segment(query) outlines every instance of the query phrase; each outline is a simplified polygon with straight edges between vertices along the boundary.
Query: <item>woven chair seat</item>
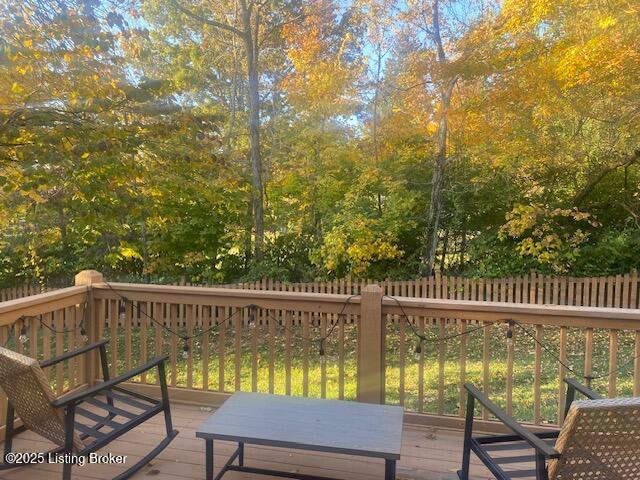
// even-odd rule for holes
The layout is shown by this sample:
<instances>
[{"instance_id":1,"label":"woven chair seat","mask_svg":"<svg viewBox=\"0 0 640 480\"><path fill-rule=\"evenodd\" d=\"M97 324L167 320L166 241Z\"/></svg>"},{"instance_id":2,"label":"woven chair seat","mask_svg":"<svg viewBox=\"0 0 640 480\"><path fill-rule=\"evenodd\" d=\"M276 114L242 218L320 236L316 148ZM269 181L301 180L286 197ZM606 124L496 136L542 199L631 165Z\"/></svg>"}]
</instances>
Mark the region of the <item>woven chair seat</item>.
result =
<instances>
[{"instance_id":1,"label":"woven chair seat","mask_svg":"<svg viewBox=\"0 0 640 480\"><path fill-rule=\"evenodd\" d=\"M51 402L56 399L48 380L37 361L29 357L8 349L0 347L0 385L23 423L27 428L41 435L59 446L64 446L65 440L64 412L60 409L51 406ZM73 443L74 449L79 452L85 446L79 435L75 433Z\"/></svg>"},{"instance_id":2,"label":"woven chair seat","mask_svg":"<svg viewBox=\"0 0 640 480\"><path fill-rule=\"evenodd\" d=\"M612 399L578 401L573 403L555 446L561 457L549 463L549 479L554 480L640 480L640 398L618 398Z\"/></svg>"}]
</instances>

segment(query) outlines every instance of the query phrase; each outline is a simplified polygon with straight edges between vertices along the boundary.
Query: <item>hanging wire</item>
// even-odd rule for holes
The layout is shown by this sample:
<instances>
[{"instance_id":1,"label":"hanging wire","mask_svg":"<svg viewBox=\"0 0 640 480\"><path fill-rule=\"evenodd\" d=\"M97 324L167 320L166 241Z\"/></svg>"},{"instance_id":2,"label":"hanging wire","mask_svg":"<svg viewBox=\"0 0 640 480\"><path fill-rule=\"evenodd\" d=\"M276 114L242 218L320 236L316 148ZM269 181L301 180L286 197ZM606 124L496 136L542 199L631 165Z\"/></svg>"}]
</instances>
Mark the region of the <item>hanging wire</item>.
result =
<instances>
[{"instance_id":1,"label":"hanging wire","mask_svg":"<svg viewBox=\"0 0 640 480\"><path fill-rule=\"evenodd\" d=\"M245 308L249 309L251 316L253 311L260 306L253 304L248 304L235 310L232 314L221 320L215 323L208 328L194 334L188 335L183 335L157 320L152 316L148 314L145 310L141 309L139 304L129 299L116 290L110 283L105 282L109 289L115 293L123 302L129 304L135 308L139 314L145 316L156 325L173 335L182 339L187 347L184 351L188 352L188 340L204 335L204 334L212 331L222 324L229 321Z\"/></svg>"},{"instance_id":2,"label":"hanging wire","mask_svg":"<svg viewBox=\"0 0 640 480\"><path fill-rule=\"evenodd\" d=\"M615 369L605 373L596 375L586 375L584 372L580 373L569 365L568 365L549 347L538 339L531 331L515 320L509 320L510 324L516 325L521 330L546 352L550 355L563 367L569 372L576 376L585 380L589 383L594 380L597 380L609 377L617 373L632 363L640 357L640 355L633 356L627 361Z\"/></svg>"},{"instance_id":3,"label":"hanging wire","mask_svg":"<svg viewBox=\"0 0 640 480\"><path fill-rule=\"evenodd\" d=\"M446 336L434 338L430 338L420 333L415 326L410 320L401 302L395 297L387 295L383 295L384 298L388 298L394 301L400 309L404 321L408 324L411 329L413 334L418 338L418 342L416 346L415 353L418 354L422 353L422 343L438 343L445 342L452 339L463 336L468 335L496 324L502 323L505 321L501 321L493 323L487 323L478 327Z\"/></svg>"},{"instance_id":4,"label":"hanging wire","mask_svg":"<svg viewBox=\"0 0 640 480\"><path fill-rule=\"evenodd\" d=\"M18 322L23 322L18 339L21 344L26 344L29 340L28 330L25 321L38 321L41 327L47 328L50 331L55 334L64 334L74 332L79 330L84 342L88 341L85 326L86 314L88 303L88 288L86 294L83 304L81 321L74 327L70 328L57 329L45 323L41 315L23 315L17 318L9 327L14 330L14 337L15 335L15 329ZM11 339L11 335L8 335L7 339L2 346L3 348L7 347Z\"/></svg>"}]
</instances>

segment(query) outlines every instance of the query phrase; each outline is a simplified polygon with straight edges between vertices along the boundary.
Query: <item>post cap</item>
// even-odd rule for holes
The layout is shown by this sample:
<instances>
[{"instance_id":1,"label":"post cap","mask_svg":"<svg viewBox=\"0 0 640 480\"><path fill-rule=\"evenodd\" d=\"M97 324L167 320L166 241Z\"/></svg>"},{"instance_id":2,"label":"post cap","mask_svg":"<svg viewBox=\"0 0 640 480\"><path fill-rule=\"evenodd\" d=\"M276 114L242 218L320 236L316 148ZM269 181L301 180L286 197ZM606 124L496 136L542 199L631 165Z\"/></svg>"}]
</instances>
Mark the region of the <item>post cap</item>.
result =
<instances>
[{"instance_id":1,"label":"post cap","mask_svg":"<svg viewBox=\"0 0 640 480\"><path fill-rule=\"evenodd\" d=\"M103 283L104 281L103 275L99 272L95 270L83 270L75 275L75 286L84 285L91 285L97 283Z\"/></svg>"}]
</instances>

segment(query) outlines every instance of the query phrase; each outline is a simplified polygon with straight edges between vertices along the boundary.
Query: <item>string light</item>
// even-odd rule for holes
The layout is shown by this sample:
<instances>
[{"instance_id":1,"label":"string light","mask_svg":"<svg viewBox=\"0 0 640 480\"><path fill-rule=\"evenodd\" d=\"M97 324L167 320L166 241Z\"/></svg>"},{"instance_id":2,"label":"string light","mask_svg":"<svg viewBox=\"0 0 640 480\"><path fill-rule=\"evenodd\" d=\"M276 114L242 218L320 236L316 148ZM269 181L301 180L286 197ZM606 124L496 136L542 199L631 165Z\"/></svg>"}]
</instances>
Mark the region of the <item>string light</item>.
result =
<instances>
[{"instance_id":1,"label":"string light","mask_svg":"<svg viewBox=\"0 0 640 480\"><path fill-rule=\"evenodd\" d=\"M248 306L249 311L248 318L248 328L252 330L255 329L256 325L255 318L254 310L255 310L257 306L252 304Z\"/></svg>"},{"instance_id":2,"label":"string light","mask_svg":"<svg viewBox=\"0 0 640 480\"><path fill-rule=\"evenodd\" d=\"M126 319L126 305L127 299L123 297L123 301L120 302L119 309L119 318L122 322L123 321Z\"/></svg>"},{"instance_id":3,"label":"string light","mask_svg":"<svg viewBox=\"0 0 640 480\"><path fill-rule=\"evenodd\" d=\"M319 342L319 352L320 360L321 364L326 364L326 354L325 350L324 345L325 338L321 338Z\"/></svg>"},{"instance_id":4,"label":"string light","mask_svg":"<svg viewBox=\"0 0 640 480\"><path fill-rule=\"evenodd\" d=\"M190 354L190 350L188 342L188 337L184 337L183 339L184 341L182 353L182 357L185 359L187 359L188 358Z\"/></svg>"},{"instance_id":5,"label":"string light","mask_svg":"<svg viewBox=\"0 0 640 480\"><path fill-rule=\"evenodd\" d=\"M508 323L508 328L506 333L507 343L508 347L513 347L514 343L513 320L509 320Z\"/></svg>"},{"instance_id":6,"label":"string light","mask_svg":"<svg viewBox=\"0 0 640 480\"><path fill-rule=\"evenodd\" d=\"M21 328L20 334L18 338L19 342L24 345L25 344L29 341L29 338L27 329L26 325L23 324Z\"/></svg>"},{"instance_id":7,"label":"string light","mask_svg":"<svg viewBox=\"0 0 640 480\"><path fill-rule=\"evenodd\" d=\"M89 339L89 338L86 331L84 327L81 327L80 332L81 340L85 343L87 343Z\"/></svg>"},{"instance_id":8,"label":"string light","mask_svg":"<svg viewBox=\"0 0 640 480\"><path fill-rule=\"evenodd\" d=\"M422 347L423 337L420 337L420 338L416 345L415 349L415 353L416 355L420 355L422 352Z\"/></svg>"}]
</instances>

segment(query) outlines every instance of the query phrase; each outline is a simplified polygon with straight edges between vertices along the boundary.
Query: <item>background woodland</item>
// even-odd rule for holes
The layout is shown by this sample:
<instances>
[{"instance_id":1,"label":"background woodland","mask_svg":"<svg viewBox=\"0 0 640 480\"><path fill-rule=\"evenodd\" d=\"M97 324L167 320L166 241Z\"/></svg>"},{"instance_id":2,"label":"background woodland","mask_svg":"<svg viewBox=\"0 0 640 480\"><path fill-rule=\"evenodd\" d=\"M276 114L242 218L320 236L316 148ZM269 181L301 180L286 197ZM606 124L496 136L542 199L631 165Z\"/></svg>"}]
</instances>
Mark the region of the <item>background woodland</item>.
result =
<instances>
[{"instance_id":1,"label":"background woodland","mask_svg":"<svg viewBox=\"0 0 640 480\"><path fill-rule=\"evenodd\" d=\"M514 0L494 1L396 0L0 0L0 284L55 282L85 268L95 268L112 277L165 280L184 276L192 282L228 282L267 277L290 281L339 278L412 278L434 272L480 277L514 276L534 268L543 273L594 276L621 273L640 266L640 7L634 0Z\"/></svg>"}]
</instances>

